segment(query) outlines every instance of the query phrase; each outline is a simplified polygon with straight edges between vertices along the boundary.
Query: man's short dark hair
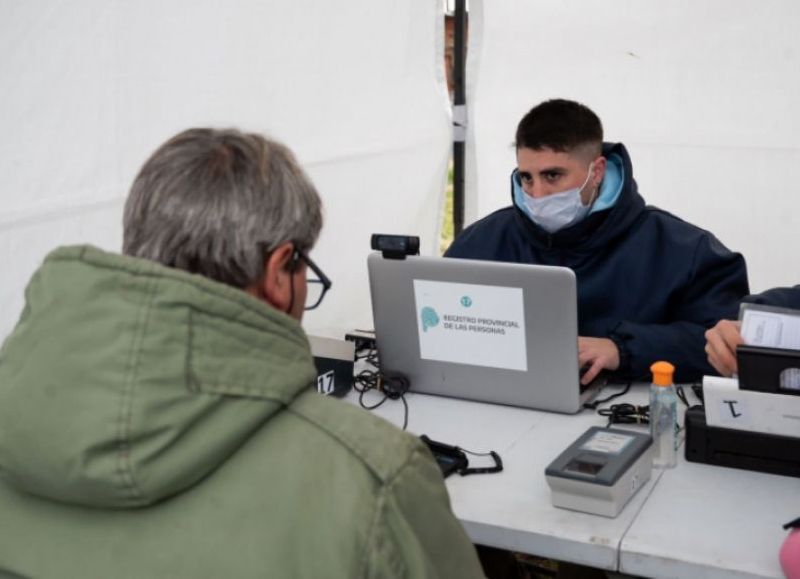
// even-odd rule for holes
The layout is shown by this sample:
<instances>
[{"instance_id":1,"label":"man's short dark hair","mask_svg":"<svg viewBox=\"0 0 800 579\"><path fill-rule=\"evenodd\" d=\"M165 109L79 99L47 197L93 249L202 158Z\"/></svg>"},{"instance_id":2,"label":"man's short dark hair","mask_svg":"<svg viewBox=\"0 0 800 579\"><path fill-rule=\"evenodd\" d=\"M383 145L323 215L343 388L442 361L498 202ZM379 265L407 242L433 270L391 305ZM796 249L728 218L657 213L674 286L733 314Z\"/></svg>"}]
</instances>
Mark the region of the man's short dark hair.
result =
<instances>
[{"instance_id":1,"label":"man's short dark hair","mask_svg":"<svg viewBox=\"0 0 800 579\"><path fill-rule=\"evenodd\" d=\"M601 122L598 116L586 106L577 102L563 99L553 99L541 103L530 110L522 119L517 128L515 143L517 149L526 148L535 150L550 149L560 152L571 152L577 148L589 145L596 148L596 155L601 153L603 138L603 131Z\"/></svg>"}]
</instances>

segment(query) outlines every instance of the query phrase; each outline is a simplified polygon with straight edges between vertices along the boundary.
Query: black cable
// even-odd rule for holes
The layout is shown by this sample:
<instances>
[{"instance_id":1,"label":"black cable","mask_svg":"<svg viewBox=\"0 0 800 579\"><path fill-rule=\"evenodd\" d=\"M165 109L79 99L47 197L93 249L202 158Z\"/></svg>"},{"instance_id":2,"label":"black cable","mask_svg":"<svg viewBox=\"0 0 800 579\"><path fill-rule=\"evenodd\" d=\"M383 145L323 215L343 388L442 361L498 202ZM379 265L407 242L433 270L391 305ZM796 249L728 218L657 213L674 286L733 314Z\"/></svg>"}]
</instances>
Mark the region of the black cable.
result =
<instances>
[{"instance_id":1,"label":"black cable","mask_svg":"<svg viewBox=\"0 0 800 579\"><path fill-rule=\"evenodd\" d=\"M608 422L607 427L613 424L649 424L649 405L638 406L628 403L613 404L608 408L603 408L598 410L598 414L608 418Z\"/></svg>"},{"instance_id":2,"label":"black cable","mask_svg":"<svg viewBox=\"0 0 800 579\"><path fill-rule=\"evenodd\" d=\"M701 404L704 404L704 400L702 384L697 382L691 385L691 388L697 398L700 400Z\"/></svg>"},{"instance_id":3,"label":"black cable","mask_svg":"<svg viewBox=\"0 0 800 579\"><path fill-rule=\"evenodd\" d=\"M377 350L373 348L363 348L356 351L354 361L356 362L363 361L372 366L377 368L378 365Z\"/></svg>"},{"instance_id":4,"label":"black cable","mask_svg":"<svg viewBox=\"0 0 800 579\"><path fill-rule=\"evenodd\" d=\"M403 430L405 431L407 427L409 411L408 406L408 404L404 396L400 396L402 397L400 398L403 403L404 407L404 417L402 429Z\"/></svg>"},{"instance_id":5,"label":"black cable","mask_svg":"<svg viewBox=\"0 0 800 579\"><path fill-rule=\"evenodd\" d=\"M492 467L469 467L467 462L467 466L459 471L459 474L463 476L474 474L488 474L502 472L504 467L502 459L498 453L494 451L481 452L471 451L455 445L455 449L469 455L478 456L490 456L494 461L495 465Z\"/></svg>"},{"instance_id":6,"label":"black cable","mask_svg":"<svg viewBox=\"0 0 800 579\"><path fill-rule=\"evenodd\" d=\"M628 381L622 391L613 394L603 399L593 401L593 402L584 404L584 408L594 410L601 404L603 404L628 393L632 385L632 381Z\"/></svg>"},{"instance_id":7,"label":"black cable","mask_svg":"<svg viewBox=\"0 0 800 579\"><path fill-rule=\"evenodd\" d=\"M482 452L477 452L468 450L461 447L455 447L462 451L468 454L476 456L490 456L494 453L492 451Z\"/></svg>"},{"instance_id":8,"label":"black cable","mask_svg":"<svg viewBox=\"0 0 800 579\"><path fill-rule=\"evenodd\" d=\"M629 403L613 404L607 408L602 408L597 410L598 414L608 418L607 428L613 424L649 424L649 405L645 405L637 406ZM625 394L629 391L632 382L628 382L623 390L604 399L595 401L591 404L585 404L584 407L594 409L599 405ZM684 389L682 385L676 385L676 395L686 407L690 406ZM694 392L702 401L702 385L695 383L690 386ZM679 432L683 429L676 423L676 431Z\"/></svg>"},{"instance_id":9,"label":"black cable","mask_svg":"<svg viewBox=\"0 0 800 579\"><path fill-rule=\"evenodd\" d=\"M408 404L405 395L410 385L406 377L398 373L383 374L379 369L377 349L365 349L356 353L356 360L363 360L374 368L362 370L354 377L354 388L359 394L359 405L363 408L371 411L378 408L388 400L401 400L404 406L403 431L407 428L409 412ZM364 398L367 393L374 390L383 394L383 398L371 405L364 402Z\"/></svg>"},{"instance_id":10,"label":"black cable","mask_svg":"<svg viewBox=\"0 0 800 579\"><path fill-rule=\"evenodd\" d=\"M399 374L381 374L379 374L378 388L384 393L385 399L395 400L399 399L403 402L404 408L404 417L402 430L406 430L408 419L408 405L405 396L408 390L410 384L408 379L404 376Z\"/></svg>"},{"instance_id":11,"label":"black cable","mask_svg":"<svg viewBox=\"0 0 800 579\"><path fill-rule=\"evenodd\" d=\"M688 407L690 406L682 385L676 385L676 395L685 406Z\"/></svg>"}]
</instances>

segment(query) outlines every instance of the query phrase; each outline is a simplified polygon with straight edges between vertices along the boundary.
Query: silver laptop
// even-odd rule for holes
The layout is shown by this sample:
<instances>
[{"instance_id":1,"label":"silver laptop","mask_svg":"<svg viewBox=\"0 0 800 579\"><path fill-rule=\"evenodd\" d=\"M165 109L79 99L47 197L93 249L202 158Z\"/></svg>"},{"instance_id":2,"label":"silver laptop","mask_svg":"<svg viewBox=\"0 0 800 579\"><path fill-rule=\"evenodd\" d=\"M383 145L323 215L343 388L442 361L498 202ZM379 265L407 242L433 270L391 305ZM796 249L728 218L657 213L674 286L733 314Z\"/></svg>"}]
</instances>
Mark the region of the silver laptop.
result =
<instances>
[{"instance_id":1,"label":"silver laptop","mask_svg":"<svg viewBox=\"0 0 800 579\"><path fill-rule=\"evenodd\" d=\"M598 386L581 389L578 368L576 283L574 273L568 268L473 260L411 256L404 259L386 259L378 252L367 257L375 328L381 371L402 373L409 379L411 391L566 413L577 413Z\"/></svg>"}]
</instances>

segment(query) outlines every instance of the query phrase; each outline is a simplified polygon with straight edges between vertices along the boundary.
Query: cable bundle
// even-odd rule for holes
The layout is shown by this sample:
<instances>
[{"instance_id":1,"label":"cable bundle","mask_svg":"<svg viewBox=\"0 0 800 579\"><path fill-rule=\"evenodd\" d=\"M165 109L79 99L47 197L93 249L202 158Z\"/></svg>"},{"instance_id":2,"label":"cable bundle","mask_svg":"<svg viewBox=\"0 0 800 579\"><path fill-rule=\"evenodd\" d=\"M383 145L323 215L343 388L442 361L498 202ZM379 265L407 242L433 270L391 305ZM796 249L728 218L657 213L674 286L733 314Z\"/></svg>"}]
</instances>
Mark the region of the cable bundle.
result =
<instances>
[{"instance_id":1,"label":"cable bundle","mask_svg":"<svg viewBox=\"0 0 800 579\"><path fill-rule=\"evenodd\" d=\"M613 404L607 408L603 408L597 411L600 415L608 418L608 425L617 424L649 424L649 405L638 406L628 403Z\"/></svg>"}]
</instances>

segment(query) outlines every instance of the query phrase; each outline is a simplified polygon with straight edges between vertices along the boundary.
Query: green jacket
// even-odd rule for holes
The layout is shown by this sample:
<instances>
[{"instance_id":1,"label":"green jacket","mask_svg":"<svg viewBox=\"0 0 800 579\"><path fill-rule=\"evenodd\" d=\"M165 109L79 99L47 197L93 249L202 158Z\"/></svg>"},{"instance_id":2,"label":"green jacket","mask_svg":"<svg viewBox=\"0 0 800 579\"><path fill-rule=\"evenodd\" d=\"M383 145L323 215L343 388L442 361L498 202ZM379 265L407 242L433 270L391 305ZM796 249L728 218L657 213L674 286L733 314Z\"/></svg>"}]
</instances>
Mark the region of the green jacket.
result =
<instances>
[{"instance_id":1,"label":"green jacket","mask_svg":"<svg viewBox=\"0 0 800 579\"><path fill-rule=\"evenodd\" d=\"M418 439L354 406L319 395L309 388L316 376L306 337L296 321L234 288L148 261L106 253L90 247L68 247L54 251L30 280L20 322L0 350L0 576L108 578L139 577L278 577L481 577L475 550L454 516L437 466Z\"/></svg>"}]
</instances>

